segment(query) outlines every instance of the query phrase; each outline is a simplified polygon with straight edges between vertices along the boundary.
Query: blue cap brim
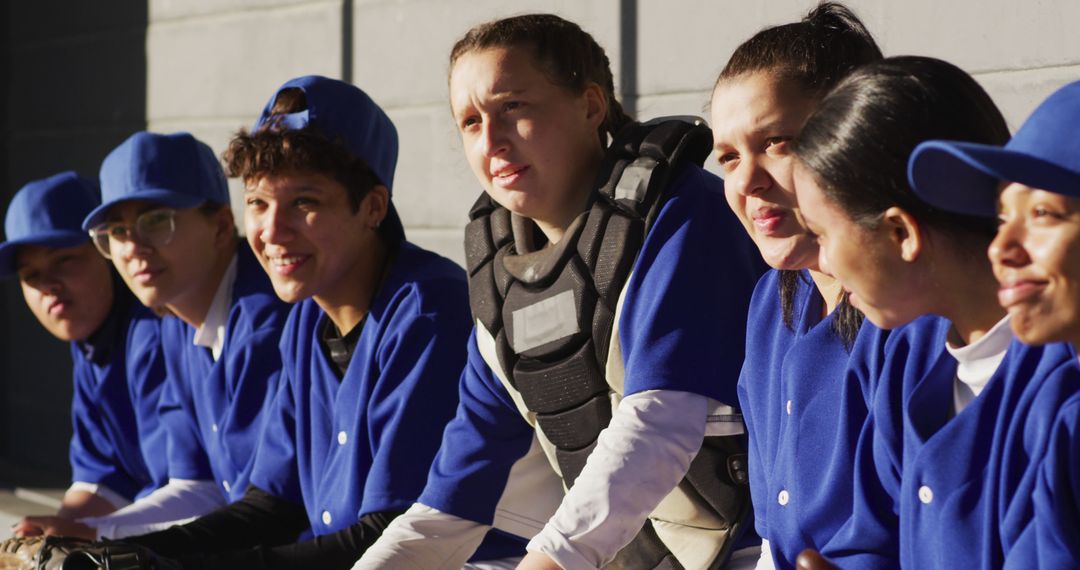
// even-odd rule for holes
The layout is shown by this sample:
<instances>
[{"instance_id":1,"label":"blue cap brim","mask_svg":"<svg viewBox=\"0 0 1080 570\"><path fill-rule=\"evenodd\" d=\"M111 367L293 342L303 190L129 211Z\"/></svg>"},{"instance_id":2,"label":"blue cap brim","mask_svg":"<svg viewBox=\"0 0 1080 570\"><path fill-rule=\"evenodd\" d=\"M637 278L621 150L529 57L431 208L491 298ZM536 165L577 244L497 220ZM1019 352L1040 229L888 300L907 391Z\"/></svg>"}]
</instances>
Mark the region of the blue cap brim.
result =
<instances>
[{"instance_id":1,"label":"blue cap brim","mask_svg":"<svg viewBox=\"0 0 1080 570\"><path fill-rule=\"evenodd\" d=\"M199 206L207 201L204 197L178 193L170 190L160 189L145 189L127 194L122 197L102 204L91 211L83 222L82 228L87 231L105 221L106 214L111 207L125 202L136 201L143 201L156 203L168 207L183 209Z\"/></svg>"},{"instance_id":2,"label":"blue cap brim","mask_svg":"<svg viewBox=\"0 0 1080 570\"><path fill-rule=\"evenodd\" d=\"M1075 197L1080 197L1080 176L1046 160L1021 152L997 146L958 142L930 141L920 144L912 154L908 167L908 177L914 191L921 199L943 210L964 214L996 218L997 212L997 189L1002 181L1014 182Z\"/></svg>"},{"instance_id":3,"label":"blue cap brim","mask_svg":"<svg viewBox=\"0 0 1080 570\"><path fill-rule=\"evenodd\" d=\"M5 279L15 274L17 270L15 266L15 259L19 246L34 245L56 248L72 247L85 243L89 240L88 234L80 232L74 232L57 230L32 236L0 243L0 279Z\"/></svg>"}]
</instances>

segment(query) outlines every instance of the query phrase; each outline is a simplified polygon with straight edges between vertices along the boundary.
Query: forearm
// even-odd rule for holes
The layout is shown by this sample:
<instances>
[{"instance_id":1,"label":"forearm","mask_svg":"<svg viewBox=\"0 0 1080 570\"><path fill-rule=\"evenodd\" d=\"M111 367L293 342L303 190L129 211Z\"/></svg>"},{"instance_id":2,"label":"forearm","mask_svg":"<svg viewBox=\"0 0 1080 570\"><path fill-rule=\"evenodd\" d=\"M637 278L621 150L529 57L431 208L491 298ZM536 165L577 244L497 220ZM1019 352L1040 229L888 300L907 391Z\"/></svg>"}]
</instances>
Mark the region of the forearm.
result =
<instances>
[{"instance_id":1,"label":"forearm","mask_svg":"<svg viewBox=\"0 0 1080 570\"><path fill-rule=\"evenodd\" d=\"M444 513L430 507L417 503L393 521L378 540L365 552L363 556L352 568L358 570L392 569L397 570L458 570L465 564L482 542L490 527L485 525Z\"/></svg>"},{"instance_id":2,"label":"forearm","mask_svg":"<svg viewBox=\"0 0 1080 570\"><path fill-rule=\"evenodd\" d=\"M240 550L257 546L274 546L291 542L308 527L306 513L301 506L285 501L255 487L250 487L240 500L205 515L189 523L150 534L130 538L126 540L145 546L165 557L177 557L186 555L219 553Z\"/></svg>"},{"instance_id":3,"label":"forearm","mask_svg":"<svg viewBox=\"0 0 1080 570\"><path fill-rule=\"evenodd\" d=\"M379 537L390 524L403 511L388 511L366 515L356 524L330 535L320 536L308 541L277 546L261 546L244 550L231 551L214 554L181 557L180 562L186 570L225 570L239 568L250 570L288 570L296 568L316 568L328 570L348 570Z\"/></svg>"},{"instance_id":4,"label":"forearm","mask_svg":"<svg viewBox=\"0 0 1080 570\"><path fill-rule=\"evenodd\" d=\"M209 512L225 504L225 500L215 484L209 481L198 481L178 479L171 479L168 483L142 499L108 515L97 517L84 518L79 522L97 528L98 538L119 538L147 533L182 522Z\"/></svg>"},{"instance_id":5,"label":"forearm","mask_svg":"<svg viewBox=\"0 0 1080 570\"><path fill-rule=\"evenodd\" d=\"M131 504L129 501L104 485L75 481L65 493L57 515L64 518L77 519L105 515Z\"/></svg>"},{"instance_id":6,"label":"forearm","mask_svg":"<svg viewBox=\"0 0 1080 570\"><path fill-rule=\"evenodd\" d=\"M611 560L641 529L647 517L683 478L703 442L709 399L693 393L670 391L648 391L627 397L620 404L608 428L603 431L583 471L544 530L529 543L528 551L546 554L565 568L599 568Z\"/></svg>"}]
</instances>

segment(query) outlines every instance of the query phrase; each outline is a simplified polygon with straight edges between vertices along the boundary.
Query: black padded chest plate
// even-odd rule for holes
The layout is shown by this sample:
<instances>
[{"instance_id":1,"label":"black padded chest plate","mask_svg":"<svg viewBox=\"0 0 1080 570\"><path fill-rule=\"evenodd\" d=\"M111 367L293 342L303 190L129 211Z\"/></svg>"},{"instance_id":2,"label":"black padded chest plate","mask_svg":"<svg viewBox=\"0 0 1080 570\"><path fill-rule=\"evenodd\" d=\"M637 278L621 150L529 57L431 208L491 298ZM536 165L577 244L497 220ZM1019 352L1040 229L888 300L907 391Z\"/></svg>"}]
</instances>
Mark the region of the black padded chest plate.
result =
<instances>
[{"instance_id":1,"label":"black padded chest plate","mask_svg":"<svg viewBox=\"0 0 1080 570\"><path fill-rule=\"evenodd\" d=\"M529 220L517 218L483 194L473 207L465 236L473 314L495 338L499 364L531 412L535 412L541 430L557 449L575 457L590 448L611 417L610 387L604 375L616 306L650 226L664 203L669 180L681 161L700 164L710 151L711 133L702 123L675 119L629 125L619 133L605 155L602 178L591 195L588 209L576 218L558 244L529 251L528 245L541 237ZM572 484L584 462L584 458L560 466L568 486Z\"/></svg>"},{"instance_id":2,"label":"black padded chest plate","mask_svg":"<svg viewBox=\"0 0 1080 570\"><path fill-rule=\"evenodd\" d=\"M566 486L571 488L612 415L612 389L605 374L617 303L655 218L666 201L670 178L683 162L700 165L711 151L711 131L699 121L669 119L629 125L620 132L606 152L602 173L586 210L575 219L558 244L537 248L531 245L544 239L529 220L516 217L483 194L471 208L465 243L473 315L494 338L499 366L530 412L534 412L539 430L555 448L555 458ZM745 451L740 439L710 437L693 462L685 483L695 490L691 493L730 524L723 548L711 567L722 565L751 507L745 480ZM682 568L648 523L609 568ZM731 476L732 459L744 466Z\"/></svg>"}]
</instances>

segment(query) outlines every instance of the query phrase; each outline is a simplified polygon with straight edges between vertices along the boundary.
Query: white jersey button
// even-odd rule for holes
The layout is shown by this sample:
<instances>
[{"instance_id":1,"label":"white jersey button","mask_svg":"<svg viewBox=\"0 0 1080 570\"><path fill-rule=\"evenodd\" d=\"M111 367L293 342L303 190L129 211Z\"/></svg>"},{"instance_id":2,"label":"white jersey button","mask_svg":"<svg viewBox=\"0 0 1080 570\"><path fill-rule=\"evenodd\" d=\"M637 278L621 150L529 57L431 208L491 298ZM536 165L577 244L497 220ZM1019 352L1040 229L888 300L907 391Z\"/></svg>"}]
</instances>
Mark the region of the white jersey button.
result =
<instances>
[{"instance_id":1,"label":"white jersey button","mask_svg":"<svg viewBox=\"0 0 1080 570\"><path fill-rule=\"evenodd\" d=\"M215 422L211 427L212 431L216 433L217 432L219 431L218 425Z\"/></svg>"},{"instance_id":2,"label":"white jersey button","mask_svg":"<svg viewBox=\"0 0 1080 570\"><path fill-rule=\"evenodd\" d=\"M789 503L790 497L788 490L781 490L778 495L778 502L781 506L785 506Z\"/></svg>"},{"instance_id":3,"label":"white jersey button","mask_svg":"<svg viewBox=\"0 0 1080 570\"><path fill-rule=\"evenodd\" d=\"M323 511L322 515L321 517L324 524L329 526L331 524L332 520L331 514L327 511Z\"/></svg>"},{"instance_id":4,"label":"white jersey button","mask_svg":"<svg viewBox=\"0 0 1080 570\"><path fill-rule=\"evenodd\" d=\"M930 504L933 500L933 491L929 486L923 485L918 490L918 496L920 501L924 504Z\"/></svg>"},{"instance_id":5,"label":"white jersey button","mask_svg":"<svg viewBox=\"0 0 1080 570\"><path fill-rule=\"evenodd\" d=\"M337 440L339 444L340 445L345 445L348 439L347 434L345 431L340 431L337 436Z\"/></svg>"},{"instance_id":6,"label":"white jersey button","mask_svg":"<svg viewBox=\"0 0 1080 570\"><path fill-rule=\"evenodd\" d=\"M786 411L787 415L791 415L792 411L792 402L789 398L786 403Z\"/></svg>"},{"instance_id":7,"label":"white jersey button","mask_svg":"<svg viewBox=\"0 0 1080 570\"><path fill-rule=\"evenodd\" d=\"M231 492L231 488L230 484L227 480L223 480L222 483L224 489L227 493Z\"/></svg>"}]
</instances>

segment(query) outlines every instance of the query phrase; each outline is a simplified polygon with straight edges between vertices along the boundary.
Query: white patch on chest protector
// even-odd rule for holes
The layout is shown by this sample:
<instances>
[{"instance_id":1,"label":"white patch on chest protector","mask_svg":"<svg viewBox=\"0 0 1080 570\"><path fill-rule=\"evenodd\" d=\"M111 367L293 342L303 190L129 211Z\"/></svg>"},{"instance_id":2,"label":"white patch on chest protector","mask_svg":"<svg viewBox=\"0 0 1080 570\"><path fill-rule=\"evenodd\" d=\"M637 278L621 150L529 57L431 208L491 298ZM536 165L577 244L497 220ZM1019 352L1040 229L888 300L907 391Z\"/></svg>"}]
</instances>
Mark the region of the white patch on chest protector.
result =
<instances>
[{"instance_id":1,"label":"white patch on chest protector","mask_svg":"<svg viewBox=\"0 0 1080 570\"><path fill-rule=\"evenodd\" d=\"M513 328L513 350L519 354L536 347L571 335L580 331L576 311L576 305L573 291L567 291L512 312Z\"/></svg>"}]
</instances>

